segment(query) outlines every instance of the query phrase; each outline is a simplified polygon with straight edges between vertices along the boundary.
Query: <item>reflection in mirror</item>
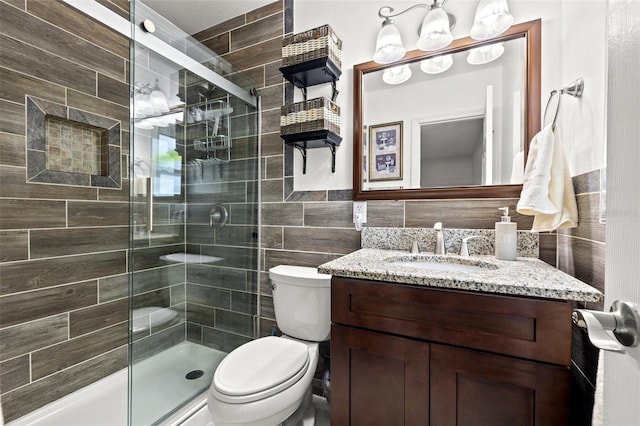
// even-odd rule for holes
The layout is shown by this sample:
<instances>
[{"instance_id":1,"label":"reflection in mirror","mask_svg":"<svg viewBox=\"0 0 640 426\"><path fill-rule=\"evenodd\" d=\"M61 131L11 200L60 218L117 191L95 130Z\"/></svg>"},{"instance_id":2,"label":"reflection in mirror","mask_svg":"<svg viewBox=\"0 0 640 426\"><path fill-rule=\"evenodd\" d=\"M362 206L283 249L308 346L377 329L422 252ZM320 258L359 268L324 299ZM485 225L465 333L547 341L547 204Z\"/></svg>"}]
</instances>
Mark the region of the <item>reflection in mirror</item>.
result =
<instances>
[{"instance_id":1,"label":"reflection in mirror","mask_svg":"<svg viewBox=\"0 0 640 426\"><path fill-rule=\"evenodd\" d=\"M354 144L354 199L393 199L515 196L519 194L528 142L540 128L540 74L540 20L515 25L506 33L492 40L480 42L468 38L455 40L450 48L435 52L409 52L402 61L387 65L364 63L354 67L355 96L354 101L354 136L362 145ZM402 123L403 131L399 138L403 154L397 167L403 171L396 179L371 179L370 170L377 165L373 163L387 148L367 141L371 129L384 123ZM411 68L410 77L400 83L390 84L382 77L386 70L402 65Z\"/></svg>"},{"instance_id":2,"label":"reflection in mirror","mask_svg":"<svg viewBox=\"0 0 640 426\"><path fill-rule=\"evenodd\" d=\"M417 149L411 159L411 169L420 180L412 179L412 187L417 183L419 187L457 186L462 185L478 185L487 183L486 158L484 154L483 125L485 116L477 116L443 121L419 123L419 132Z\"/></svg>"},{"instance_id":3,"label":"reflection in mirror","mask_svg":"<svg viewBox=\"0 0 640 426\"><path fill-rule=\"evenodd\" d=\"M524 36L507 42L490 44L479 48L447 55L446 70L436 74L420 72L423 62L404 65L415 70L403 84L387 85L384 75L389 69L366 74L363 79L363 88L366 99L362 107L365 126L382 122L404 121L405 167L405 179L383 184L363 180L363 189L391 187L414 188L473 185L520 184L524 165L521 160L524 141L522 94L526 91L525 47ZM371 145L370 156L380 154L380 148Z\"/></svg>"}]
</instances>

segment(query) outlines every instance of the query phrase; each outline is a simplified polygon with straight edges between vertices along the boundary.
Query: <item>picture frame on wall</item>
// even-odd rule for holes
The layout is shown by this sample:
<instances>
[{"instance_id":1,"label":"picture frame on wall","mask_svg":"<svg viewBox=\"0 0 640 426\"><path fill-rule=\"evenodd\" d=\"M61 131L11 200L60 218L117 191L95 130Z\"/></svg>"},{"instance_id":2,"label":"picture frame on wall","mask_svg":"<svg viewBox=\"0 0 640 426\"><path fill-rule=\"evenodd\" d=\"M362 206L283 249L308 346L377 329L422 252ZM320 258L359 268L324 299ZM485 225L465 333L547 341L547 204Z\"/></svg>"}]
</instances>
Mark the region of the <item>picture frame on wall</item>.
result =
<instances>
[{"instance_id":1,"label":"picture frame on wall","mask_svg":"<svg viewBox=\"0 0 640 426\"><path fill-rule=\"evenodd\" d=\"M403 121L393 122L369 126L369 153L368 157L369 181L398 180L402 179L402 155L403 133Z\"/></svg>"}]
</instances>

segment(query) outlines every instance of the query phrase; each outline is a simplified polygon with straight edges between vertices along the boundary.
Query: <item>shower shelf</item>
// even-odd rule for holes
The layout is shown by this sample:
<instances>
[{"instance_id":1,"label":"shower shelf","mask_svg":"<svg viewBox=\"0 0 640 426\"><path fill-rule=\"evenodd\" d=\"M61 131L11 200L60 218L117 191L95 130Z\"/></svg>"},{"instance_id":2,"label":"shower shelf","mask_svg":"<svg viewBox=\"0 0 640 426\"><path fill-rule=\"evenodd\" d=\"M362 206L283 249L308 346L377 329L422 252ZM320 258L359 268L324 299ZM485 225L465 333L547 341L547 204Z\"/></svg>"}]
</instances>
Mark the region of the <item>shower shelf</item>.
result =
<instances>
[{"instance_id":1,"label":"shower shelf","mask_svg":"<svg viewBox=\"0 0 640 426\"><path fill-rule=\"evenodd\" d=\"M179 252L160 256L160 259L171 262L186 263L193 264L212 263L219 262L225 259L218 257L187 253Z\"/></svg>"},{"instance_id":2,"label":"shower shelf","mask_svg":"<svg viewBox=\"0 0 640 426\"><path fill-rule=\"evenodd\" d=\"M201 120L212 120L218 117L222 117L230 115L233 111L233 107L227 102L222 100L208 100L190 105L189 104L189 108L195 108L199 109L202 115Z\"/></svg>"},{"instance_id":3,"label":"shower shelf","mask_svg":"<svg viewBox=\"0 0 640 426\"><path fill-rule=\"evenodd\" d=\"M219 132L225 133L229 131L230 127L230 115L234 110L227 101L219 100L213 101L209 100L191 105L187 110L189 125L195 125L202 126L202 136L194 138L193 144L194 150L206 153L206 159L213 159L224 162L230 162L230 152L232 145L232 138L224 134L219 134Z\"/></svg>"},{"instance_id":4,"label":"shower shelf","mask_svg":"<svg viewBox=\"0 0 640 426\"><path fill-rule=\"evenodd\" d=\"M223 149L227 149L231 148L232 142L231 138L225 135L218 135L214 136L210 136L194 139L194 149L198 151L215 151Z\"/></svg>"},{"instance_id":5,"label":"shower shelf","mask_svg":"<svg viewBox=\"0 0 640 426\"><path fill-rule=\"evenodd\" d=\"M214 136L209 136L198 138L194 140L194 149L197 151L206 153L206 160L213 159L223 162L230 162L231 158L231 151L232 141L231 137L224 135L218 135Z\"/></svg>"}]
</instances>

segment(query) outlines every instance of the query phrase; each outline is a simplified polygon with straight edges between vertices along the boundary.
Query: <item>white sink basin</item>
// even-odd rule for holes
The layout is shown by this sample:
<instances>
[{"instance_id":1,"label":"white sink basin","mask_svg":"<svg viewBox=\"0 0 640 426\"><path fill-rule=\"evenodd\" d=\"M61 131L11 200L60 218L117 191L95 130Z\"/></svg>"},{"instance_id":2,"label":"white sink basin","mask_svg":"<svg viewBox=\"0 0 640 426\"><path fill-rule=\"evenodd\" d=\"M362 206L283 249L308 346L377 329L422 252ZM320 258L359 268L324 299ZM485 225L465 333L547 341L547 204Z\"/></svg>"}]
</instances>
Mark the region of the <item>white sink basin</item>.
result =
<instances>
[{"instance_id":1,"label":"white sink basin","mask_svg":"<svg viewBox=\"0 0 640 426\"><path fill-rule=\"evenodd\" d=\"M452 272L478 272L497 269L497 265L477 259L458 257L435 256L408 257L397 258L390 262L390 264L396 266L428 270Z\"/></svg>"}]
</instances>

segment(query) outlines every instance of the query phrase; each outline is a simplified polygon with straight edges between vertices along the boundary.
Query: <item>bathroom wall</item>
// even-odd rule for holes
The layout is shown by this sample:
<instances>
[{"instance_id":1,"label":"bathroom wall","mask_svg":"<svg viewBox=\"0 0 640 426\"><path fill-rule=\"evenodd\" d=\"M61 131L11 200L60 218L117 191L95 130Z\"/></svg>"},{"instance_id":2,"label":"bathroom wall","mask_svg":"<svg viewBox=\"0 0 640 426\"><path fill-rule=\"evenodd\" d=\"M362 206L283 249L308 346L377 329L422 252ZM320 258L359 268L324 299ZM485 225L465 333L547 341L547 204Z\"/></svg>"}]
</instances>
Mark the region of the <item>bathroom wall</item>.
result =
<instances>
[{"instance_id":1,"label":"bathroom wall","mask_svg":"<svg viewBox=\"0 0 640 426\"><path fill-rule=\"evenodd\" d=\"M605 226L606 151L606 41L607 5L605 1L562 1L561 71L554 81L554 86L562 86L581 76L585 81L585 93L580 100L564 95L558 121L561 136L569 162L578 206L579 224L577 228L559 231L557 245L559 269L605 292ZM599 351L589 341L586 331L574 325L572 331L572 366L571 375L572 385L571 402L572 424L583 426L591 425L592 411ZM586 308L604 310L603 303L588 303Z\"/></svg>"},{"instance_id":2,"label":"bathroom wall","mask_svg":"<svg viewBox=\"0 0 640 426\"><path fill-rule=\"evenodd\" d=\"M129 237L129 194L127 162L129 133L128 40L56 1L2 0L0 4L0 203L0 389L5 421L9 421L126 366L127 362L127 253ZM26 155L26 135L35 123L26 120L26 96L34 96L76 111L81 115L92 114L121 122L122 187L110 188L72 184L27 183L27 177L36 165ZM116 0L101 2L123 16L128 16L128 1Z\"/></svg>"},{"instance_id":3,"label":"bathroom wall","mask_svg":"<svg viewBox=\"0 0 640 426\"><path fill-rule=\"evenodd\" d=\"M245 66L265 81L262 90L264 106L263 119L262 241L263 271L280 263L315 266L359 248L359 234L352 226L351 176L352 64L370 60L380 22L376 11L388 2L353 2L297 0L273 3L282 7L284 29L274 22L266 41L247 47L249 54L239 61L251 61ZM598 255L604 252L602 226L598 223L599 177L605 160L598 154L604 150L604 21L603 2L514 1L509 2L517 21L543 18L543 71L542 108L551 90L583 75L587 81L588 90L582 100L564 100L561 114L566 120L565 139L582 220L579 228L559 236L554 233L541 234L540 258L601 289L604 267ZM331 174L329 150L310 150L306 175L302 175L300 154L281 144L278 128L279 109L283 85L277 69L280 65L279 37L271 31L299 32L328 22L344 42L343 74L338 82L338 103L342 109L342 135L344 139L337 153L336 172ZM467 199L463 200L393 201L368 201L368 226L428 227L442 220L447 227L476 228L492 228L497 215L497 208L506 205L514 208L518 199ZM459 37L470 26L476 1L453 2L448 6L457 10L458 23L453 35ZM262 334L268 333L273 317L268 281L264 271L261 280L262 302L261 308ZM221 31L207 31L198 36L216 50L215 44L222 42L222 49L229 49L229 34L233 44L233 33L217 36ZM584 373L574 374L575 384L587 392L576 398L576 408L586 413L591 409L579 400L590 393ZM583 365L591 350L577 334L574 353L575 365ZM288 84L284 86L284 99L288 102L302 99L299 91ZM531 218L513 214L520 230L531 228ZM309 90L309 97L328 96L328 87L319 86ZM403 34L406 40L414 39L413 25L407 24ZM397 11L413 2L392 2ZM590 26L575 21L578 16L596 24ZM354 16L367 25L352 26ZM413 22L409 14L396 20ZM559 260L556 252L558 245L563 248ZM578 247L570 252L566 250L568 246ZM588 158L583 155L585 151L593 153ZM581 425L586 416L579 414ZM587 126L589 137L581 129ZM580 7L579 15L571 12Z\"/></svg>"},{"instance_id":4,"label":"bathroom wall","mask_svg":"<svg viewBox=\"0 0 640 426\"><path fill-rule=\"evenodd\" d=\"M605 232L606 226L602 221L601 201L603 196L601 192L606 176L606 169L600 169L574 177L573 181L578 207L579 227L568 230L561 230L558 234L558 268L563 271L598 289L604 293L605 289ZM591 425L591 418L599 351L589 341L585 330L572 325L572 363L571 367L572 389L571 400L572 424L586 426ZM576 303L575 307L604 310L603 303Z\"/></svg>"},{"instance_id":5,"label":"bathroom wall","mask_svg":"<svg viewBox=\"0 0 640 426\"><path fill-rule=\"evenodd\" d=\"M265 6L193 35L196 39L231 63L256 82L259 93L262 97L262 177L263 190L261 195L263 203L277 197L276 192L280 192L279 199L282 203L283 179L283 143L279 136L280 108L283 102L284 90L283 78L278 68L281 66L281 47L283 34L292 31L292 0L279 0ZM261 288L262 293L260 311L261 335L270 334L275 322L268 281L262 273ZM262 245L268 244L274 237L269 228L263 227ZM285 3L290 13L285 12ZM256 290L258 281L253 281ZM264 258L264 249L260 254ZM268 270L263 264L263 271ZM266 218L263 216L263 226Z\"/></svg>"},{"instance_id":6,"label":"bathroom wall","mask_svg":"<svg viewBox=\"0 0 640 426\"><path fill-rule=\"evenodd\" d=\"M542 1L512 0L508 3L517 22L542 18L542 106L543 110L551 90L562 86L581 76L585 81L585 93L580 100L564 95L558 125L573 179L579 210L580 223L578 228L568 231L540 235L543 248L540 258L604 292L604 226L600 219L603 214L605 166L606 50L606 1ZM351 100L352 86L349 65L370 60L380 22L375 12L384 5L390 5L397 10L403 10L415 2L345 2L306 0L296 0L295 33L328 22L343 40L346 65L338 88L341 92L338 102L343 110L343 142L338 152L337 171L333 176L327 170L328 158L324 152L311 152L308 161L318 165L302 176L299 158L294 158L294 188L299 194L324 188L349 188L351 184ZM429 226L436 220L443 220L446 226L473 227L492 227L492 210L485 205L493 200L467 200L449 201L440 200L419 202L398 201L396 205L404 206L404 222L398 221L391 226ZM572 365L572 425L590 425L598 351L590 344L584 330L574 327ZM446 9L455 14L458 19L453 37L463 37L470 26L477 1L457 1L448 3ZM419 22L418 12L411 12L395 19L409 50L416 39L413 22ZM460 212L485 219L484 223L476 224L463 217L451 225L449 217L459 217ZM369 203L370 227L379 224L371 219L371 213L382 204L389 208L389 203ZM526 219L516 217L521 230L531 226ZM431 220L415 220L411 215L418 211ZM351 23L354 15L367 24L354 27ZM349 208L344 208L345 227L349 226ZM318 91L309 93L311 97L323 95ZM386 213L385 218L403 215ZM597 304L590 309L603 309Z\"/></svg>"}]
</instances>

